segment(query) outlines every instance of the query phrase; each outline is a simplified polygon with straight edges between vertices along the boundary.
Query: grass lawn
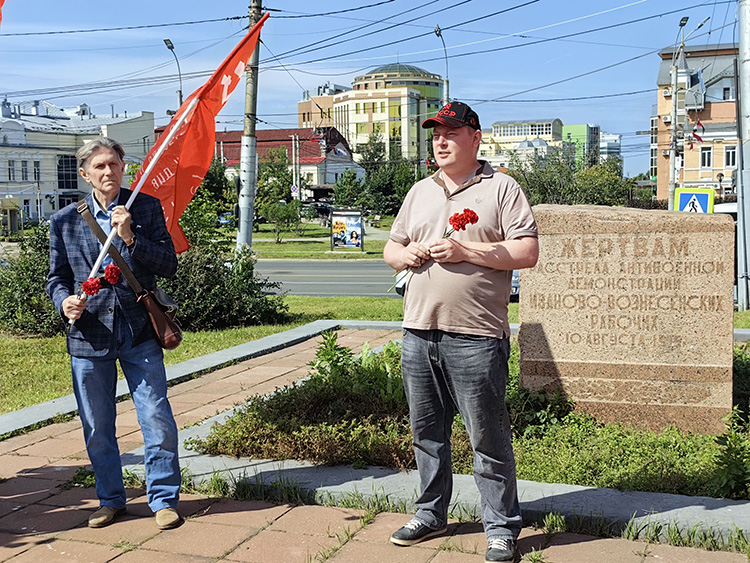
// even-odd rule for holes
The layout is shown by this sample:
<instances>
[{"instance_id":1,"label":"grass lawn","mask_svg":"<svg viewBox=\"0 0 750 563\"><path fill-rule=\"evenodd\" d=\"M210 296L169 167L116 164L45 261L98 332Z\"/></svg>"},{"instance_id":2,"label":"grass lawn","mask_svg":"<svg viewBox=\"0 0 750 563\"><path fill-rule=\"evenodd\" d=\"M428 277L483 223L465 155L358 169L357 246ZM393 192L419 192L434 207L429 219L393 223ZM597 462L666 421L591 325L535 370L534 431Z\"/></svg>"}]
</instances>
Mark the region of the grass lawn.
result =
<instances>
[{"instance_id":1,"label":"grass lawn","mask_svg":"<svg viewBox=\"0 0 750 563\"><path fill-rule=\"evenodd\" d=\"M399 299L362 297L320 297L286 296L285 300L295 318L293 323L281 325L266 325L214 331L186 332L184 342L178 349L165 352L165 363L169 365L290 329L318 319L367 320L400 321L403 317L402 303ZM4 336L0 352L0 414L13 411L72 393L69 358L65 348L65 340L63 336L48 338L24 338ZM735 328L750 328L750 312L735 313ZM511 303L509 309L509 319L511 323L518 323L518 303Z\"/></svg>"},{"instance_id":2,"label":"grass lawn","mask_svg":"<svg viewBox=\"0 0 750 563\"><path fill-rule=\"evenodd\" d=\"M186 332L181 347L165 353L165 363L169 365L287 330L318 319L367 320L390 320L397 321L402 319L402 303L399 299L381 298L338 297L333 298L286 296L285 300L295 318L294 322L282 325L265 325L216 331ZM72 393L69 357L66 350L64 335L48 338L22 338L4 335L0 349L0 414L13 411Z\"/></svg>"},{"instance_id":3,"label":"grass lawn","mask_svg":"<svg viewBox=\"0 0 750 563\"><path fill-rule=\"evenodd\" d=\"M259 224L259 231L253 232L253 249L259 258L277 259L281 258L302 259L377 259L382 258L383 249L386 241L371 239L365 233L364 242L364 250L355 249L343 250L332 250L330 240L331 233L329 227L323 227L316 223L309 223L301 233L284 233L281 244L276 243L272 224ZM236 243L236 230L229 228L221 228L216 230L217 234L217 241L228 250L233 250ZM381 230L386 229L386 228L381 225Z\"/></svg>"}]
</instances>

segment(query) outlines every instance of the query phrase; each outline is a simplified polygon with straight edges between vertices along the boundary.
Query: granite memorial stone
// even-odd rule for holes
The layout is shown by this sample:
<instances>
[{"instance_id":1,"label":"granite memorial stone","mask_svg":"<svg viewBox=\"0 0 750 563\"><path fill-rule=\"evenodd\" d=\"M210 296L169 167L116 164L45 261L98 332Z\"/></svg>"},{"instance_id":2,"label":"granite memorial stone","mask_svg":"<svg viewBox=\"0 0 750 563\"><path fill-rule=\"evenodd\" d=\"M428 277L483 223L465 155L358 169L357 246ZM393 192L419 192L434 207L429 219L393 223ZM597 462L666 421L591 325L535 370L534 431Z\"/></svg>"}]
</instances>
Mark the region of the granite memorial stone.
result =
<instances>
[{"instance_id":1,"label":"granite memorial stone","mask_svg":"<svg viewBox=\"0 0 750 563\"><path fill-rule=\"evenodd\" d=\"M732 406L734 226L730 216L591 206L540 205L533 208L539 227L540 257L536 267L521 272L519 345L521 349L521 385L531 389L560 389L576 403L576 408L603 420L659 430L671 425L694 432L719 433Z\"/></svg>"}]
</instances>

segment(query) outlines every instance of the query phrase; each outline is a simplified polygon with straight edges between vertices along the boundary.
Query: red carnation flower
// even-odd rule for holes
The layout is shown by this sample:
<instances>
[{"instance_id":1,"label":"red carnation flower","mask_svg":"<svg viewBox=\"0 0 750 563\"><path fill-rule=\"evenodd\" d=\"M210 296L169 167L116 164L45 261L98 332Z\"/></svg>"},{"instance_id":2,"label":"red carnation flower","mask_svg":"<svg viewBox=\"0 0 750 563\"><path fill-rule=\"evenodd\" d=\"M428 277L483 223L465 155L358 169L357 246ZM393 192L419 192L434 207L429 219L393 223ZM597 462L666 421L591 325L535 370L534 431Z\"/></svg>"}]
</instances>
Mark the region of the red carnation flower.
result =
<instances>
[{"instance_id":1,"label":"red carnation flower","mask_svg":"<svg viewBox=\"0 0 750 563\"><path fill-rule=\"evenodd\" d=\"M106 266L104 274L104 278L110 285L114 285L118 283L120 276L120 271L119 267L113 264L110 264Z\"/></svg>"},{"instance_id":2,"label":"red carnation flower","mask_svg":"<svg viewBox=\"0 0 750 563\"><path fill-rule=\"evenodd\" d=\"M468 224L476 224L479 219L477 213L470 209L466 208L462 213L456 213L449 218L449 226L442 238L449 238L453 232L465 230ZM403 275L398 278L396 283L395 283L386 291L389 292L401 282L406 283L408 282L408 278L415 273L412 268L408 267ZM403 270L394 274L394 277L404 272Z\"/></svg>"},{"instance_id":3,"label":"red carnation flower","mask_svg":"<svg viewBox=\"0 0 750 563\"><path fill-rule=\"evenodd\" d=\"M444 238L449 237L453 232L465 230L466 226L470 224L476 224L478 221L478 215L472 210L467 208L461 213L456 213L449 218L449 223L451 228L446 231Z\"/></svg>"},{"instance_id":4,"label":"red carnation flower","mask_svg":"<svg viewBox=\"0 0 750 563\"><path fill-rule=\"evenodd\" d=\"M102 287L102 282L100 278L89 278L85 283L84 281L81 287L83 292L84 293L89 296L92 296L98 293L98 292Z\"/></svg>"}]
</instances>

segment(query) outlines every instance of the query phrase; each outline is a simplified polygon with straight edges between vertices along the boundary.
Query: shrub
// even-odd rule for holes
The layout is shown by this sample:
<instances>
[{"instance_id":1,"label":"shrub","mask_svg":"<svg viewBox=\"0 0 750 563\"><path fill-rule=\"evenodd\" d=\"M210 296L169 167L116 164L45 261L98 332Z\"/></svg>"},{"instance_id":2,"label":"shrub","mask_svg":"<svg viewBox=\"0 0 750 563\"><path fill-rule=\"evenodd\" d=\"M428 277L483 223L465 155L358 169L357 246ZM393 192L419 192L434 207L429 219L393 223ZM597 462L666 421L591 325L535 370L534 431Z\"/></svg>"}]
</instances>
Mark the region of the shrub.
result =
<instances>
[{"instance_id":1,"label":"shrub","mask_svg":"<svg viewBox=\"0 0 750 563\"><path fill-rule=\"evenodd\" d=\"M383 353L376 355L366 350L356 359L350 350L337 344L337 333L327 333L317 352L309 379L303 383L279 390L268 398L252 397L244 408L222 426L215 427L208 438L191 442L192 446L204 453L279 459L304 459L326 464L371 464L413 469L414 462L407 406L404 396L399 364L401 347L392 343L386 346Z\"/></svg>"},{"instance_id":2,"label":"shrub","mask_svg":"<svg viewBox=\"0 0 750 563\"><path fill-rule=\"evenodd\" d=\"M726 420L727 429L725 433L715 439L720 450L714 455L717 467L715 476L711 483L714 488L713 493L718 496L736 499L750 499L750 435L746 424L743 420L739 410L735 407Z\"/></svg>"},{"instance_id":3,"label":"shrub","mask_svg":"<svg viewBox=\"0 0 750 563\"><path fill-rule=\"evenodd\" d=\"M23 237L20 243L18 256L9 258L8 265L0 268L0 329L16 335L52 336L64 332L64 324L45 292L46 281L49 269L49 227L47 223L43 223L28 235Z\"/></svg>"},{"instance_id":4,"label":"shrub","mask_svg":"<svg viewBox=\"0 0 750 563\"><path fill-rule=\"evenodd\" d=\"M178 270L173 278L160 281L159 286L181 305L178 320L184 329L190 331L219 329L232 327L279 323L287 320L287 307L280 296L267 295L267 291L278 289L280 284L256 276L254 269L255 260L249 252L245 251L227 258L214 245L196 245L178 256Z\"/></svg>"}]
</instances>

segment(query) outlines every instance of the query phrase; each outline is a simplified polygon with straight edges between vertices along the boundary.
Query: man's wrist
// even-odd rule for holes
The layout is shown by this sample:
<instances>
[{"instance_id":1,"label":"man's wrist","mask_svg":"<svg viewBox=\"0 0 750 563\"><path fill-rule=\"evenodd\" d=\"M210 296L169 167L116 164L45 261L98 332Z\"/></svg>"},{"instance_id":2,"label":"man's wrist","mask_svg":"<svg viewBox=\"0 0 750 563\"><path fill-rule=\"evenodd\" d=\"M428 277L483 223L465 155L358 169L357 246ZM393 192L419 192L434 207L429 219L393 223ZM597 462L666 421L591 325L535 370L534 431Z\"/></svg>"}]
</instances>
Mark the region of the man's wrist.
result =
<instances>
[{"instance_id":1,"label":"man's wrist","mask_svg":"<svg viewBox=\"0 0 750 563\"><path fill-rule=\"evenodd\" d=\"M133 233L129 239L123 239L124 243L127 248L131 248L135 245L136 239L135 233L134 235Z\"/></svg>"}]
</instances>

